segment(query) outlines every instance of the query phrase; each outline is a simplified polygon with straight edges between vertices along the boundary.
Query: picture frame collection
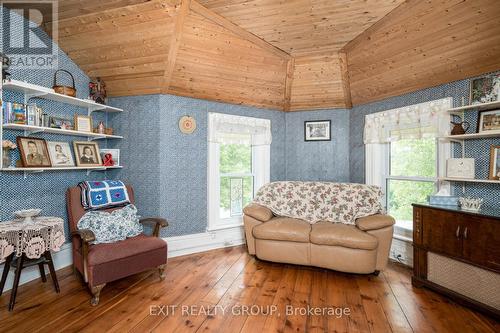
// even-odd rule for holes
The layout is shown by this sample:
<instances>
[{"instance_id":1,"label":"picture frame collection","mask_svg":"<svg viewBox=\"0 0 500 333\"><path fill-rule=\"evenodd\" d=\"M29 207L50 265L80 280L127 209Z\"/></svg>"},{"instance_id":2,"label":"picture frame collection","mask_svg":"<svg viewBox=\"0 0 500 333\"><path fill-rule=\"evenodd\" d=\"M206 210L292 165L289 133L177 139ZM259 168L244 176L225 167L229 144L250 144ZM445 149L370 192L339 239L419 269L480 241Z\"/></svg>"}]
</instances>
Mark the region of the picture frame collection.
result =
<instances>
[{"instance_id":1,"label":"picture frame collection","mask_svg":"<svg viewBox=\"0 0 500 333\"><path fill-rule=\"evenodd\" d=\"M73 141L71 146L69 142L47 141L43 138L19 136L16 139L19 150L22 167L29 168L49 168L72 167L97 167L104 166L101 154L110 153L118 158L117 161L112 160L113 163L105 166L119 166L119 149L104 149L101 151L97 143L92 141Z\"/></svg>"}]
</instances>

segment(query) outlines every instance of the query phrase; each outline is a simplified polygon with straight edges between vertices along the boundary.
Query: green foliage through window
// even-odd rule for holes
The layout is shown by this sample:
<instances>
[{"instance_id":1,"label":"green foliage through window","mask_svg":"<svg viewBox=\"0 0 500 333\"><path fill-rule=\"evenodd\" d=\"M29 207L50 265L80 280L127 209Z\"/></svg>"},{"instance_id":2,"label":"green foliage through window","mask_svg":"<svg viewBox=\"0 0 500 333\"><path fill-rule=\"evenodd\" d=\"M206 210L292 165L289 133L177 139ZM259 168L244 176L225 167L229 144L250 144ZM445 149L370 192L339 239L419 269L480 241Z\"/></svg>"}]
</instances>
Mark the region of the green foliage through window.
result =
<instances>
[{"instance_id":1,"label":"green foliage through window","mask_svg":"<svg viewBox=\"0 0 500 333\"><path fill-rule=\"evenodd\" d=\"M220 218L231 218L231 199L236 201L240 200L243 207L250 203L253 198L253 176L248 174L252 174L252 149L250 145L238 144L220 144L220 156L219 165L221 177L220 178ZM231 179L242 179L242 184L241 193L234 193L235 188L234 184L238 182L233 182L233 198L231 198ZM230 174L232 175L226 176L223 174ZM233 202L233 209L235 206L235 202Z\"/></svg>"}]
</instances>

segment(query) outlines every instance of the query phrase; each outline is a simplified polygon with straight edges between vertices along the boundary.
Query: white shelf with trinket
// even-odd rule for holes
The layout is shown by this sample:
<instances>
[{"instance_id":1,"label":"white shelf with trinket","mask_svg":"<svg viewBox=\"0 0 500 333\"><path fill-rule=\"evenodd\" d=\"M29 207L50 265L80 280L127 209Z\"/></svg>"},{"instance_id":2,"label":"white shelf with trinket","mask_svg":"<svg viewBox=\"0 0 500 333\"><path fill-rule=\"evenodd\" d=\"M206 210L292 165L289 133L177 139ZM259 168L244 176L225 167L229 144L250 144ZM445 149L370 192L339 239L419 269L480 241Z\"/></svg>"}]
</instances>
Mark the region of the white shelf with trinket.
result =
<instances>
[{"instance_id":1,"label":"white shelf with trinket","mask_svg":"<svg viewBox=\"0 0 500 333\"><path fill-rule=\"evenodd\" d=\"M123 112L122 109L102 104L97 103L89 99L81 99L57 93L53 89L21 81L8 79L0 79L0 101L2 101L3 94L3 90L18 92L23 94L25 105L32 98L39 98L67 104L79 107L86 108L88 116L91 116L92 112ZM11 123L3 123L3 110L0 110L0 140L3 140L4 130L23 131L23 135L28 136L37 133L48 133L80 137L86 137L89 141L93 140L108 139L121 139L124 137L117 135L112 135L57 128ZM112 169L120 169L124 166L99 166L97 167L18 167L5 167L0 168L0 172L23 172L25 179L27 174L32 173L38 173L48 171L71 171L86 170L88 175L93 171L104 171ZM2 161L3 155L3 149L0 149L0 161Z\"/></svg>"}]
</instances>

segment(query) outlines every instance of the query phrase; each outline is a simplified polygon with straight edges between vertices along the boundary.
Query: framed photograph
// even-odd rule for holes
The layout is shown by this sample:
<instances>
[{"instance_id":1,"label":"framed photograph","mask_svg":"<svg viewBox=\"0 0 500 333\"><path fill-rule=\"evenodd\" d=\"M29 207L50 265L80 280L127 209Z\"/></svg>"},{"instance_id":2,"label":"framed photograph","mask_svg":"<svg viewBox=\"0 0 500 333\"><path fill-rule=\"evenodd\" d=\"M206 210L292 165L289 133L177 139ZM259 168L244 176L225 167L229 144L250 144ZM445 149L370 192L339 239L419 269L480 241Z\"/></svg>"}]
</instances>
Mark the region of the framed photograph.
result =
<instances>
[{"instance_id":1,"label":"framed photograph","mask_svg":"<svg viewBox=\"0 0 500 333\"><path fill-rule=\"evenodd\" d=\"M52 167L70 167L75 165L70 145L66 142L62 142L49 141L47 144L51 161Z\"/></svg>"},{"instance_id":2,"label":"framed photograph","mask_svg":"<svg viewBox=\"0 0 500 333\"><path fill-rule=\"evenodd\" d=\"M120 149L101 149L100 151L101 153L101 157L103 161L104 164L105 160L105 155L107 154L111 154L111 157L114 162L114 166L120 166Z\"/></svg>"},{"instance_id":3,"label":"framed photograph","mask_svg":"<svg viewBox=\"0 0 500 333\"><path fill-rule=\"evenodd\" d=\"M500 145L492 145L490 149L490 169L489 178L493 180L500 180Z\"/></svg>"},{"instance_id":4,"label":"framed photograph","mask_svg":"<svg viewBox=\"0 0 500 333\"><path fill-rule=\"evenodd\" d=\"M448 158L447 161L447 171L446 176L452 178L475 179L475 159L471 158Z\"/></svg>"},{"instance_id":5,"label":"framed photograph","mask_svg":"<svg viewBox=\"0 0 500 333\"><path fill-rule=\"evenodd\" d=\"M470 85L470 104L478 104L491 102L500 100L500 74L493 74L471 80Z\"/></svg>"},{"instance_id":6,"label":"framed photograph","mask_svg":"<svg viewBox=\"0 0 500 333\"><path fill-rule=\"evenodd\" d=\"M500 110L491 110L489 111L480 111L478 114L478 126L477 133L492 132L496 132L500 133Z\"/></svg>"},{"instance_id":7,"label":"framed photograph","mask_svg":"<svg viewBox=\"0 0 500 333\"><path fill-rule=\"evenodd\" d=\"M68 130L72 130L73 128L73 124L71 120L59 117L51 117L53 116L49 117L49 127L54 128L58 128Z\"/></svg>"},{"instance_id":8,"label":"framed photograph","mask_svg":"<svg viewBox=\"0 0 500 333\"><path fill-rule=\"evenodd\" d=\"M92 126L92 118L89 116L79 115L75 115L74 125L75 129L75 130L85 132L92 132L93 127Z\"/></svg>"},{"instance_id":9,"label":"framed photograph","mask_svg":"<svg viewBox=\"0 0 500 333\"><path fill-rule=\"evenodd\" d=\"M317 121L304 121L304 141L331 141L331 120L319 120Z\"/></svg>"},{"instance_id":10,"label":"framed photograph","mask_svg":"<svg viewBox=\"0 0 500 333\"><path fill-rule=\"evenodd\" d=\"M51 162L48 150L46 141L44 139L29 137L24 137L18 136L16 140L20 151L20 155L23 167L51 167Z\"/></svg>"},{"instance_id":11,"label":"framed photograph","mask_svg":"<svg viewBox=\"0 0 500 333\"><path fill-rule=\"evenodd\" d=\"M94 142L84 141L74 141L73 143L77 166L86 167L93 167L102 166L102 162L101 158L98 144Z\"/></svg>"}]
</instances>

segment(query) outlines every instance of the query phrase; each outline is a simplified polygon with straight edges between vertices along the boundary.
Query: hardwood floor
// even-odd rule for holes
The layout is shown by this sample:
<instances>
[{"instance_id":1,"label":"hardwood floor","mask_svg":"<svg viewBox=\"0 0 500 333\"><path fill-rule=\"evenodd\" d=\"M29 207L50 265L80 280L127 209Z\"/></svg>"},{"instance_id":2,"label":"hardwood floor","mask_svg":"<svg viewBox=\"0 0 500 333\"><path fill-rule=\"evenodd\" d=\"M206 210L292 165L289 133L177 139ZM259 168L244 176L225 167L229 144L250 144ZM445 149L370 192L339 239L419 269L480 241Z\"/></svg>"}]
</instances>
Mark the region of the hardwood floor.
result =
<instances>
[{"instance_id":1,"label":"hardwood floor","mask_svg":"<svg viewBox=\"0 0 500 333\"><path fill-rule=\"evenodd\" d=\"M90 307L88 293L69 268L58 271L61 294L53 292L51 284L34 281L20 287L14 313L7 312L9 293L0 296L0 331L5 332L126 332L293 332L495 332L500 332L499 322L456 304L430 290L413 288L410 281L410 270L392 263L378 277L371 275L351 275L323 269L263 262L248 255L243 247L235 247L170 259L166 279L160 283L157 271L144 273L111 283L102 291L100 306ZM317 313L300 313L308 307Z\"/></svg>"}]
</instances>

